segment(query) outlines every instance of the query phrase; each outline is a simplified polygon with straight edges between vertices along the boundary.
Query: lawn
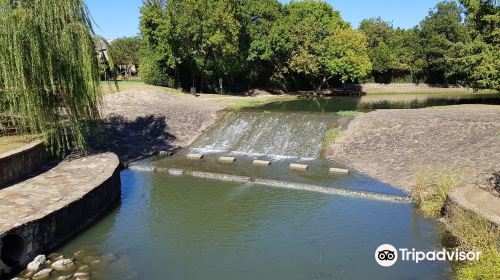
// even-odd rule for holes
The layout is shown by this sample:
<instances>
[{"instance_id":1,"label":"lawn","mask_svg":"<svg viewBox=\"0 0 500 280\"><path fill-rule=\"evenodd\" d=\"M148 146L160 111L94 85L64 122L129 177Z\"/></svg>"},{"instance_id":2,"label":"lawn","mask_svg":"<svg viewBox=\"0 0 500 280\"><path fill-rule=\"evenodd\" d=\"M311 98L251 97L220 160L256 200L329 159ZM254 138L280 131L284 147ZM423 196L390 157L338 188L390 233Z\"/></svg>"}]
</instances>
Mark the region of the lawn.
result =
<instances>
[{"instance_id":1,"label":"lawn","mask_svg":"<svg viewBox=\"0 0 500 280\"><path fill-rule=\"evenodd\" d=\"M113 81L105 82L107 81L101 81L101 85L102 89L105 94L119 92L137 88L145 86L145 84L141 81L117 81L116 83Z\"/></svg>"}]
</instances>

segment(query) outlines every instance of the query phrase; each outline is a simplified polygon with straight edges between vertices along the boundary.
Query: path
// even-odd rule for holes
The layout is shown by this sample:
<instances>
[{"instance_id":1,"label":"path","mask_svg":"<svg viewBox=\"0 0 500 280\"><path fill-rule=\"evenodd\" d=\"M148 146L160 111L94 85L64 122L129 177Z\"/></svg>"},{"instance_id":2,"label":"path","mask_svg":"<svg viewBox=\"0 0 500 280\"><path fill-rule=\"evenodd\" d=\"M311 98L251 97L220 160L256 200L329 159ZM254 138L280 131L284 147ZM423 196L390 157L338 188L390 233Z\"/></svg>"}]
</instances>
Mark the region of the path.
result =
<instances>
[{"instance_id":1,"label":"path","mask_svg":"<svg viewBox=\"0 0 500 280\"><path fill-rule=\"evenodd\" d=\"M99 186L112 175L118 165L118 161L115 155L109 153L101 154L72 160L66 159L57 166L42 174L4 189L0 190L0 201L9 203L0 203L0 235L14 228L32 221L38 220L78 200L95 188Z\"/></svg>"}]
</instances>

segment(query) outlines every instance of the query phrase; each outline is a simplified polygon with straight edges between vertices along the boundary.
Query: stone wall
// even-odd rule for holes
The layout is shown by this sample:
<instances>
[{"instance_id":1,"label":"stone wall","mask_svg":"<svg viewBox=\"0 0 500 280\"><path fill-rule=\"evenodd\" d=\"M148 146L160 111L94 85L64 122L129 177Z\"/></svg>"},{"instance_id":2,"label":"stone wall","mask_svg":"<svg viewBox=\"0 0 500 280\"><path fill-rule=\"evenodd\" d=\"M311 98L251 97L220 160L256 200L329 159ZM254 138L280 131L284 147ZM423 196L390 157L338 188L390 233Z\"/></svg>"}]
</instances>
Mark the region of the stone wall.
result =
<instances>
[{"instance_id":1,"label":"stone wall","mask_svg":"<svg viewBox=\"0 0 500 280\"><path fill-rule=\"evenodd\" d=\"M12 189L19 193L24 189L39 188L58 188L56 192L61 194L61 198L56 203L50 203L50 198L37 197L33 195L31 199L46 200L46 206L37 213L33 213L24 219L21 210L16 218L16 213L9 213L16 223L6 223L8 226L3 225L3 229L11 227L7 230L0 230L0 279L4 279L25 267L36 255L49 253L77 234L119 203L120 199L121 189L118 158L113 154L108 153L102 155L69 161L65 161L51 171L0 191L0 195ZM53 178L57 176L62 181L59 185ZM50 185L41 185L40 182L50 182ZM80 181L76 178L71 178L71 174L75 177L80 177ZM75 173L67 172L73 169ZM38 177L45 177L40 179L36 181ZM0 216L0 221L4 218ZM72 185L71 180L75 181Z\"/></svg>"},{"instance_id":2,"label":"stone wall","mask_svg":"<svg viewBox=\"0 0 500 280\"><path fill-rule=\"evenodd\" d=\"M42 141L35 141L20 148L4 154L0 155L0 189L6 184L23 177L33 172L38 169L44 164L45 164L50 157Z\"/></svg>"}]
</instances>

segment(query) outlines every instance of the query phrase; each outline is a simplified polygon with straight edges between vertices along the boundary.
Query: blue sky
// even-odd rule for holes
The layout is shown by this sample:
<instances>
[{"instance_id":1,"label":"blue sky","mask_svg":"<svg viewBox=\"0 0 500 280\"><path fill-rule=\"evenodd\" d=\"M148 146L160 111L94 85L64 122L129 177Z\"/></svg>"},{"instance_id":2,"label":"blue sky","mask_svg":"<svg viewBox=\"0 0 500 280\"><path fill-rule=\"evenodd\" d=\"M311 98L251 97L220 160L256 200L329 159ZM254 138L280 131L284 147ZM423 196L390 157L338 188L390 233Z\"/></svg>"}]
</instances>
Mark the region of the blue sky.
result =
<instances>
[{"instance_id":1,"label":"blue sky","mask_svg":"<svg viewBox=\"0 0 500 280\"><path fill-rule=\"evenodd\" d=\"M339 10L343 19L350 22L356 28L360 21L365 18L380 16L386 20L391 21L395 27L409 28L418 24L427 14L429 10L434 7L440 0L328 0L335 10ZM93 18L96 23L95 32L109 40L125 36L133 36L138 33L139 17L139 9L142 4L142 0L85 0ZM284 3L290 1L282 0Z\"/></svg>"}]
</instances>

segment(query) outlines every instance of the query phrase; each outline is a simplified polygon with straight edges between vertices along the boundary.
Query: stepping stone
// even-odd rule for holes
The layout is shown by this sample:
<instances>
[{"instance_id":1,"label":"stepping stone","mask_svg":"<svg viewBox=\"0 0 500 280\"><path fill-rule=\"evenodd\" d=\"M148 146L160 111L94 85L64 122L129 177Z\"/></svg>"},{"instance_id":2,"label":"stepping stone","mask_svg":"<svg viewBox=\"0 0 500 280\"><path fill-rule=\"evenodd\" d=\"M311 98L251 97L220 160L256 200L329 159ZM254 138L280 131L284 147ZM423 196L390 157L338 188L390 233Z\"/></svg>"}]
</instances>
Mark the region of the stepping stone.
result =
<instances>
[{"instance_id":1,"label":"stepping stone","mask_svg":"<svg viewBox=\"0 0 500 280\"><path fill-rule=\"evenodd\" d=\"M340 168L330 168L329 172L331 173L335 173L348 174L349 172L349 170Z\"/></svg>"},{"instance_id":2,"label":"stepping stone","mask_svg":"<svg viewBox=\"0 0 500 280\"><path fill-rule=\"evenodd\" d=\"M272 163L270 161L260 160L254 160L253 163L253 165L262 166L268 166Z\"/></svg>"},{"instance_id":3,"label":"stepping stone","mask_svg":"<svg viewBox=\"0 0 500 280\"><path fill-rule=\"evenodd\" d=\"M289 165L289 169L299 171L304 171L308 170L309 166L307 165L299 164L295 164L293 163Z\"/></svg>"},{"instance_id":4,"label":"stepping stone","mask_svg":"<svg viewBox=\"0 0 500 280\"><path fill-rule=\"evenodd\" d=\"M199 160L203 158L205 156L201 154L187 154L187 159L194 160Z\"/></svg>"},{"instance_id":5,"label":"stepping stone","mask_svg":"<svg viewBox=\"0 0 500 280\"><path fill-rule=\"evenodd\" d=\"M219 157L218 160L219 162L228 163L232 163L236 161L236 158L232 157Z\"/></svg>"},{"instance_id":6,"label":"stepping stone","mask_svg":"<svg viewBox=\"0 0 500 280\"><path fill-rule=\"evenodd\" d=\"M169 174L179 176L184 174L184 170L180 169L169 169L168 172Z\"/></svg>"}]
</instances>

